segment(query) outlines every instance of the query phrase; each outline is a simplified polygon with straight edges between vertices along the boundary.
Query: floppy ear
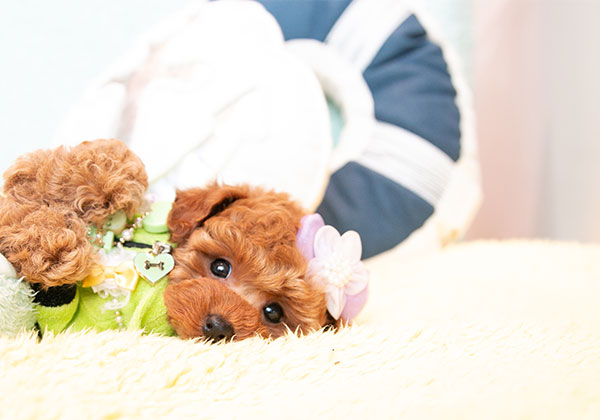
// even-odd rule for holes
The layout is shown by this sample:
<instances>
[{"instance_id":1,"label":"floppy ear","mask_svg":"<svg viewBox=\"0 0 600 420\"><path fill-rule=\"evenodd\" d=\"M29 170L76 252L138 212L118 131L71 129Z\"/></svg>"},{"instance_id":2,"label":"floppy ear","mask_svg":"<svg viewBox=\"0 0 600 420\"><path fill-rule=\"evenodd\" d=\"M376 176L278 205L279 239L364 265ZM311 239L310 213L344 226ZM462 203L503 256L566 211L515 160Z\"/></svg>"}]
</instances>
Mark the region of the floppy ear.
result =
<instances>
[{"instance_id":1,"label":"floppy ear","mask_svg":"<svg viewBox=\"0 0 600 420\"><path fill-rule=\"evenodd\" d=\"M177 244L182 244L196 228L200 227L209 218L221 212L236 200L248 197L249 191L248 186L221 186L214 184L204 188L196 188L184 190L178 190L176 196L173 206L168 218L167 223L168 227L171 232L171 241Z\"/></svg>"}]
</instances>

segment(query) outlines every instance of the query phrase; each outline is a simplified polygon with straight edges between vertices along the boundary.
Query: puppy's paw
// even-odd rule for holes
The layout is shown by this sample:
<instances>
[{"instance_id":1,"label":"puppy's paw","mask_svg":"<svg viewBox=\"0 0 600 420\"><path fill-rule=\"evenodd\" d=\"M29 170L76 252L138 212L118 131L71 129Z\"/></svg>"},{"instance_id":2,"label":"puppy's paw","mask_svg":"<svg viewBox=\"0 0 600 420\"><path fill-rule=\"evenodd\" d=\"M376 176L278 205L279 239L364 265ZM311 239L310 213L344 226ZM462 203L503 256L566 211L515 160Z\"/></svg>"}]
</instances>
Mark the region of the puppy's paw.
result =
<instances>
[{"instance_id":1,"label":"puppy's paw","mask_svg":"<svg viewBox=\"0 0 600 420\"><path fill-rule=\"evenodd\" d=\"M64 208L52 209L45 206L26 215L21 223L0 227L0 247L2 252L14 266L19 276L23 276L30 284L39 283L45 288L67 284L72 284L86 277L97 258L95 253L87 237L87 226L70 211Z\"/></svg>"}]
</instances>

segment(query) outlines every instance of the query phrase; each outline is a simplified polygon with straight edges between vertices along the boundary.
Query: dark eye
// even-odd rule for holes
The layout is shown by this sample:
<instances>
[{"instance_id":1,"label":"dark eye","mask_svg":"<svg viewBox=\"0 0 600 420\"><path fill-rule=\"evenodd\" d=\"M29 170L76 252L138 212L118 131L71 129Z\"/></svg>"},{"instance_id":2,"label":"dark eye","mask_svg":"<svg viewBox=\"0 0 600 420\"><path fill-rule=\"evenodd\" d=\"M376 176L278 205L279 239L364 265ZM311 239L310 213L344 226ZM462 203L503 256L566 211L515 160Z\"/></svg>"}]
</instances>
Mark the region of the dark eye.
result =
<instances>
[{"instance_id":1,"label":"dark eye","mask_svg":"<svg viewBox=\"0 0 600 420\"><path fill-rule=\"evenodd\" d=\"M211 264L210 269L213 275L220 278L226 279L230 275L231 271L231 264L227 261L220 258L215 260Z\"/></svg>"},{"instance_id":2,"label":"dark eye","mask_svg":"<svg viewBox=\"0 0 600 420\"><path fill-rule=\"evenodd\" d=\"M267 321L273 323L278 323L282 321L283 315L283 310L279 304L275 303L270 303L263 308L263 313Z\"/></svg>"}]
</instances>

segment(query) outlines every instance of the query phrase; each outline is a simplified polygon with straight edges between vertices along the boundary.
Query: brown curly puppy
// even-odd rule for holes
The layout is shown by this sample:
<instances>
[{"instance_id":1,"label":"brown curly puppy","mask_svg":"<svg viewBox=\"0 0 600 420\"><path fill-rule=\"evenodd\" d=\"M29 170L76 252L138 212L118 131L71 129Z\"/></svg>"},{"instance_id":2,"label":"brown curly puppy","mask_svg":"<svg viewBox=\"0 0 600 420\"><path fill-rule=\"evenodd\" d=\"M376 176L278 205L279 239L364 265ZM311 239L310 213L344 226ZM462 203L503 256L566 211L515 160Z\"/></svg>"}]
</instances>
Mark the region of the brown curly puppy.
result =
<instances>
[{"instance_id":1,"label":"brown curly puppy","mask_svg":"<svg viewBox=\"0 0 600 420\"><path fill-rule=\"evenodd\" d=\"M256 334L277 337L289 329L306 332L333 322L327 313L325 293L306 279L307 262L296 244L296 237L304 211L286 195L247 186L219 186L215 184L206 188L179 191L168 220L172 241L179 245L174 252L175 265L163 296L169 322L181 338L204 337L215 340L226 338L244 339ZM100 226L119 209L131 216L139 210L148 184L143 163L119 140L99 140L83 143L76 147L37 151L21 157L6 171L3 195L0 199L0 251L15 267L19 274L42 290L39 304L50 307L60 306L71 301L76 291L74 284L87 276L98 261L98 255L87 234L89 225Z\"/></svg>"},{"instance_id":2,"label":"brown curly puppy","mask_svg":"<svg viewBox=\"0 0 600 420\"><path fill-rule=\"evenodd\" d=\"M331 321L327 315L325 294L305 279L307 263L296 245L296 236L304 211L286 195L243 186L219 186L215 184L207 188L179 191L168 220L168 225L172 233L171 239L180 245L174 251L175 267L169 276L169 283L164 294L169 321L180 337L186 338L203 336L215 340L226 338L244 339L257 333L264 336L280 336L288 329L306 331L320 328Z\"/></svg>"},{"instance_id":3,"label":"brown curly puppy","mask_svg":"<svg viewBox=\"0 0 600 420\"><path fill-rule=\"evenodd\" d=\"M85 142L72 148L60 147L54 150L40 150L20 157L4 174L3 195L0 199L0 251L30 283L40 284L42 288L74 283L85 277L96 262L96 254L86 234L89 225L101 226L110 215L122 209L130 216L140 207L148 182L143 162L119 140L110 139Z\"/></svg>"}]
</instances>

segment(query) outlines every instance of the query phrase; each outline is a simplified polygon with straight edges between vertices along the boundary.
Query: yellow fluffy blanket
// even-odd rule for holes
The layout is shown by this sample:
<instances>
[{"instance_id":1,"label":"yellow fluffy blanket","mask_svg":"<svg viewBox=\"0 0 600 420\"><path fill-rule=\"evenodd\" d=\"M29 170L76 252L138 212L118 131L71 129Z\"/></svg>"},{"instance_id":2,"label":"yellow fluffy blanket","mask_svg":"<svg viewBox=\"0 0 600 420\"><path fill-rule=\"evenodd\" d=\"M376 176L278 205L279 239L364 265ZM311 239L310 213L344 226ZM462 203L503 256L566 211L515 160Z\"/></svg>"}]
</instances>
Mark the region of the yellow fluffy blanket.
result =
<instances>
[{"instance_id":1,"label":"yellow fluffy blanket","mask_svg":"<svg viewBox=\"0 0 600 420\"><path fill-rule=\"evenodd\" d=\"M406 259L393 252L368 262L372 274L370 302L356 324L335 334L318 332L302 338L291 336L272 341L252 339L243 342L214 345L199 344L178 339L118 332L71 334L45 337L41 343L34 337L0 338L0 417L8 419L225 418L533 418L600 419L600 246L561 243L517 242L473 242L450 247L439 254Z\"/></svg>"}]
</instances>

